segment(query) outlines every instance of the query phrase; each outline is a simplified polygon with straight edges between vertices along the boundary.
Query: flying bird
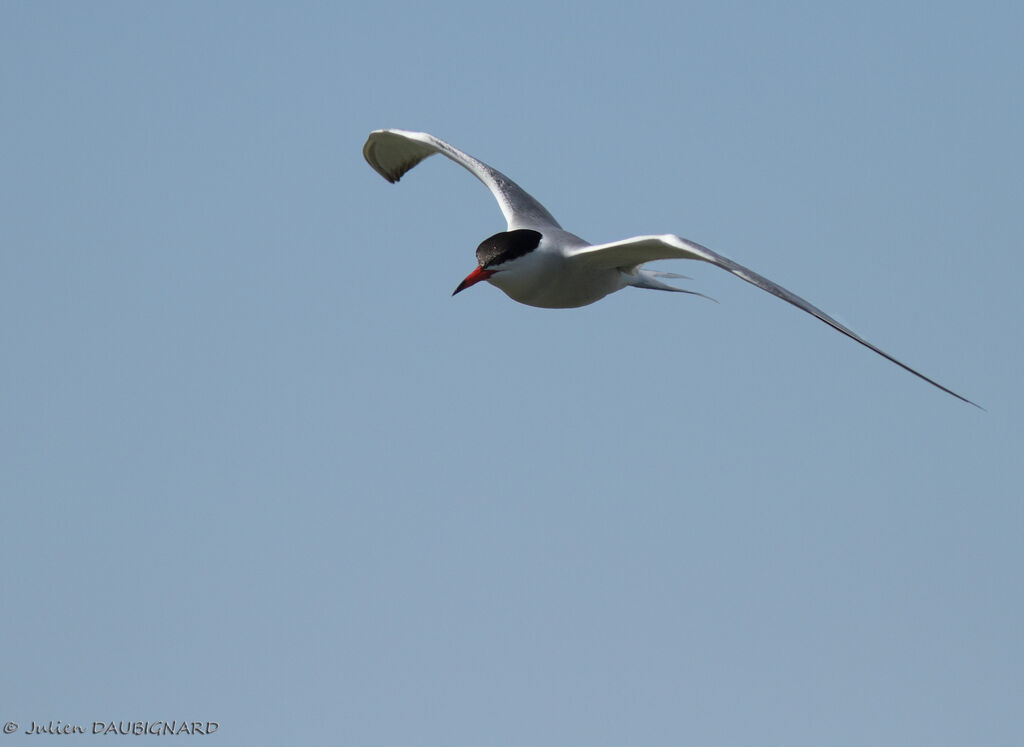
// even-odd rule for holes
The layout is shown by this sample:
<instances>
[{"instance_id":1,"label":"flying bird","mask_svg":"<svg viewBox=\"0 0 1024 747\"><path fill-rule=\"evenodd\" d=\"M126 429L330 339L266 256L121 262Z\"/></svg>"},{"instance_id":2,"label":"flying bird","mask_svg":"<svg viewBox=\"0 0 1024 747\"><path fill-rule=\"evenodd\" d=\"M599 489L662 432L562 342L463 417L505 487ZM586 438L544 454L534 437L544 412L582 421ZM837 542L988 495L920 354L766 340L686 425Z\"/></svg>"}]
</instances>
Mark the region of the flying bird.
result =
<instances>
[{"instance_id":1,"label":"flying bird","mask_svg":"<svg viewBox=\"0 0 1024 747\"><path fill-rule=\"evenodd\" d=\"M935 387L975 407L980 406L903 363L866 340L802 298L770 280L700 244L672 234L647 235L594 245L563 229L547 209L504 174L429 133L389 129L371 132L363 148L364 159L391 184L426 158L438 152L468 170L492 192L506 220L508 229L485 239L476 250L478 266L455 288L454 295L484 280L520 303L543 308L570 308L588 305L627 286L702 295L670 285L662 281L685 276L645 269L643 265L654 260L685 259L704 261L723 269L806 312Z\"/></svg>"}]
</instances>

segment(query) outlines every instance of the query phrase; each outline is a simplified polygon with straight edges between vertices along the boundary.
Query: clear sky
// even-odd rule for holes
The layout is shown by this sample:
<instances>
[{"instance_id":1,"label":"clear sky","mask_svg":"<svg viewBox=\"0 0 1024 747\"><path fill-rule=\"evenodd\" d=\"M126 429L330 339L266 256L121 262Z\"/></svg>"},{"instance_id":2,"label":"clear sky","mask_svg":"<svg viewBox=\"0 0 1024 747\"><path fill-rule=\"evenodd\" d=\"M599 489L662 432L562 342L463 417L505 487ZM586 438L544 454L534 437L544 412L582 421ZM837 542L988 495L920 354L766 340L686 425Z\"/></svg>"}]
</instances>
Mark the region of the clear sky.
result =
<instances>
[{"instance_id":1,"label":"clear sky","mask_svg":"<svg viewBox=\"0 0 1024 747\"><path fill-rule=\"evenodd\" d=\"M217 721L217 745L1018 745L1024 742L1024 552L1022 548L1024 132L1024 7L1019 2L695 3L396 3L4 2L0 8L0 485L3 513L0 720L19 724L16 745L33 722ZM485 283L451 299L481 240L505 227L491 195L457 165L434 157L391 186L365 165L360 150L368 132L382 126L430 131L504 171L542 201L566 228L594 242L669 231L703 243L801 294L908 364L988 408L984 413L940 392L790 306L709 265L663 263L719 302L630 288L584 310L552 311L519 306Z\"/></svg>"}]
</instances>

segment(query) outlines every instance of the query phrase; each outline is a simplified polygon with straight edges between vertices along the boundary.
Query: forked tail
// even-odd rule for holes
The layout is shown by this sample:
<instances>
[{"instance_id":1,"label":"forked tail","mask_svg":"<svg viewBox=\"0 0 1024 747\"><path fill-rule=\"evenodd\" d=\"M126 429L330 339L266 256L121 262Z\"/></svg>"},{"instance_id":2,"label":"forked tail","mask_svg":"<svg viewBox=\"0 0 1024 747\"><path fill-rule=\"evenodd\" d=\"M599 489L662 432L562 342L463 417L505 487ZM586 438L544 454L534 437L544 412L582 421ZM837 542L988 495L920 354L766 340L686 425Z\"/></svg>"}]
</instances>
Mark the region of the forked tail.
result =
<instances>
[{"instance_id":1,"label":"forked tail","mask_svg":"<svg viewBox=\"0 0 1024 747\"><path fill-rule=\"evenodd\" d=\"M679 279L691 279L687 276L674 273L649 270L637 267L630 272L622 271L628 285L639 288L686 293L704 298L717 303L715 299L695 291L675 287L663 282L658 278Z\"/></svg>"}]
</instances>

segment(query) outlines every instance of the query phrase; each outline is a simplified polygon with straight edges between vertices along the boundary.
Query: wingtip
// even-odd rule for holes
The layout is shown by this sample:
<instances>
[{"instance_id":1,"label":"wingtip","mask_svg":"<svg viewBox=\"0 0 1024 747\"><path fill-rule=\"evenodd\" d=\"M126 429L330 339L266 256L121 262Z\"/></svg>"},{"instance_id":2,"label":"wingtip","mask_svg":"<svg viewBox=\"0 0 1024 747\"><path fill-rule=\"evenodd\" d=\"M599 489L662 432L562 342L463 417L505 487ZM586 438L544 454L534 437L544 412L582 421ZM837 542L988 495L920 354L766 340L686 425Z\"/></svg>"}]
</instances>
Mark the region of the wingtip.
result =
<instances>
[{"instance_id":1,"label":"wingtip","mask_svg":"<svg viewBox=\"0 0 1024 747\"><path fill-rule=\"evenodd\" d=\"M391 184L397 182L400 175L396 176L391 172L384 170L376 156L377 136L386 132L386 130L375 130L370 132L364 145L362 151L365 160L371 167L375 171Z\"/></svg>"}]
</instances>

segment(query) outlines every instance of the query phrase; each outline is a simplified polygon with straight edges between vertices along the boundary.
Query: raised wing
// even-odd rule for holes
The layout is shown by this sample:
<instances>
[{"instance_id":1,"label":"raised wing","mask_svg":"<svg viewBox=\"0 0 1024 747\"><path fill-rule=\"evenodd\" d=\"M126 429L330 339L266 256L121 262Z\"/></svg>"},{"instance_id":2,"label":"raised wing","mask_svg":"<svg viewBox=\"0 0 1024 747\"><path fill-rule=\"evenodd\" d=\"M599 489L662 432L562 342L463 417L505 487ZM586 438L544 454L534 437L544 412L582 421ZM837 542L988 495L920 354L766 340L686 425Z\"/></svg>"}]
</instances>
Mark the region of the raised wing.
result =
<instances>
[{"instance_id":1,"label":"raised wing","mask_svg":"<svg viewBox=\"0 0 1024 747\"><path fill-rule=\"evenodd\" d=\"M569 254L571 261L585 264L596 268L620 268L631 269L643 263L660 259L691 259L707 262L723 269L801 309L916 376L945 392L967 403L983 409L975 403L945 387L903 363L864 339L807 301L770 280L735 262L699 244L670 234L653 236L641 236L607 244L587 246L571 250Z\"/></svg>"},{"instance_id":2,"label":"raised wing","mask_svg":"<svg viewBox=\"0 0 1024 747\"><path fill-rule=\"evenodd\" d=\"M482 182L494 195L508 224L508 229L560 227L552 215L536 200L505 175L434 136L426 133L390 129L371 132L363 148L363 154L369 165L391 183L397 182L404 174L426 158L436 153L440 153L468 170Z\"/></svg>"}]
</instances>

